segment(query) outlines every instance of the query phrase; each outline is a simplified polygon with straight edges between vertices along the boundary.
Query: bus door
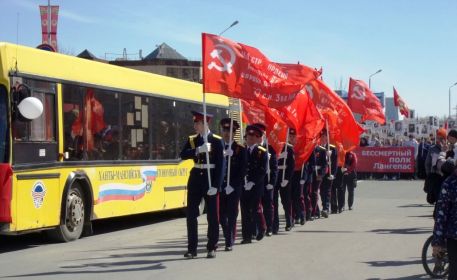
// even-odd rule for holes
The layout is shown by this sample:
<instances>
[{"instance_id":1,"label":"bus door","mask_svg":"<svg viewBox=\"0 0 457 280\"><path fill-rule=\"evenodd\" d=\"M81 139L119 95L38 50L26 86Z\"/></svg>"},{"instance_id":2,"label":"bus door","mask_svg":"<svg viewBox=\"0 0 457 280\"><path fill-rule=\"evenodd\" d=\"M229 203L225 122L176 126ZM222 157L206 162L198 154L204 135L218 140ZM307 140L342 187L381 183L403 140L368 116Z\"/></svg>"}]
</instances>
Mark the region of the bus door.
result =
<instances>
[{"instance_id":1,"label":"bus door","mask_svg":"<svg viewBox=\"0 0 457 280\"><path fill-rule=\"evenodd\" d=\"M56 90L56 83L13 77L12 82L12 133L13 143L12 150L13 168L15 176L13 178L13 204L13 208L12 212L13 220L10 230L25 230L58 225L60 217L61 197L60 170L56 165L59 159L57 138L56 117L57 113ZM23 111L25 99L34 97L34 101L42 104L42 112L38 117L29 115L30 109Z\"/></svg>"}]
</instances>

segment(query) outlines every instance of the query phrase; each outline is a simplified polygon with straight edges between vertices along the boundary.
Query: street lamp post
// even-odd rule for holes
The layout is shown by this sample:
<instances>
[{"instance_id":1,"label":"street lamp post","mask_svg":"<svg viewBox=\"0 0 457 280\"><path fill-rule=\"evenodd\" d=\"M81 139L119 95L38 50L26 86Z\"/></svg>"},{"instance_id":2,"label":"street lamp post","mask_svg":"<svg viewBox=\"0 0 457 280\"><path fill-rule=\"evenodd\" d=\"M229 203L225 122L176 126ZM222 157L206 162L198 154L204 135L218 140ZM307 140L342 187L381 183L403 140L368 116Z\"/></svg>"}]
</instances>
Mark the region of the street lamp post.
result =
<instances>
[{"instance_id":1,"label":"street lamp post","mask_svg":"<svg viewBox=\"0 0 457 280\"><path fill-rule=\"evenodd\" d=\"M219 36L220 36L229 29L238 24L239 23L237 19L236 21L235 21L228 27L220 33L219 32Z\"/></svg>"},{"instance_id":2,"label":"street lamp post","mask_svg":"<svg viewBox=\"0 0 457 280\"><path fill-rule=\"evenodd\" d=\"M449 95L449 113L448 117L451 118L451 88L457 85L457 82L455 83L450 86L448 91Z\"/></svg>"},{"instance_id":3,"label":"street lamp post","mask_svg":"<svg viewBox=\"0 0 457 280\"><path fill-rule=\"evenodd\" d=\"M381 70L383 69L380 69L374 73L373 74L369 76L369 87L371 90L371 77L383 71Z\"/></svg>"}]
</instances>

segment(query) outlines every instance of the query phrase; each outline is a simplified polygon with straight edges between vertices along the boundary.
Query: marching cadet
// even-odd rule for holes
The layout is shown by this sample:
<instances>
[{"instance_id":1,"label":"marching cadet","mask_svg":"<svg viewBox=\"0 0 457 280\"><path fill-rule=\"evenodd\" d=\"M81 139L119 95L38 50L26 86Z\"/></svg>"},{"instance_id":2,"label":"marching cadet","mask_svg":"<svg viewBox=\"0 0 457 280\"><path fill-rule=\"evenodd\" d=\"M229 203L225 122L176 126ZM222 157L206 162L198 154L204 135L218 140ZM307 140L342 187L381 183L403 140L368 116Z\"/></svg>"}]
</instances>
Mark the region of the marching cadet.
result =
<instances>
[{"instance_id":1,"label":"marching cadet","mask_svg":"<svg viewBox=\"0 0 457 280\"><path fill-rule=\"evenodd\" d=\"M285 231L290 231L293 226L292 208L291 197L291 184L289 183L291 180L295 164L294 152L292 144L285 143L284 147L281 153L278 157L278 178L274 194L274 213L273 234L277 234L279 230L279 217L278 208L279 194L281 197L281 201L283 206L286 223Z\"/></svg>"},{"instance_id":2,"label":"marching cadet","mask_svg":"<svg viewBox=\"0 0 457 280\"><path fill-rule=\"evenodd\" d=\"M220 222L223 232L225 240L225 251L232 251L232 249L236 235L236 223L238 215L238 205L247 169L247 152L245 147L239 144L235 140L230 141L230 118L225 118L220 121L224 147L224 154L227 164L230 162L230 179L228 184L227 180L228 164L224 174L224 180L222 186L223 189L220 196ZM232 134L233 136L240 126L237 121L233 120Z\"/></svg>"},{"instance_id":3,"label":"marching cadet","mask_svg":"<svg viewBox=\"0 0 457 280\"><path fill-rule=\"evenodd\" d=\"M328 142L327 131L324 129L321 134L321 145L326 151L326 159L329 164L326 172L323 177L321 188L321 192L320 192L322 203L322 215L324 218L328 218L331 198L332 186L336 173L337 167L337 152L336 147Z\"/></svg>"},{"instance_id":4,"label":"marching cadet","mask_svg":"<svg viewBox=\"0 0 457 280\"><path fill-rule=\"evenodd\" d=\"M204 118L202 113L198 112L192 111L195 131L197 134L190 136L181 152L180 156L182 160L192 159L195 163L190 172L187 187L188 192L187 199L187 220L188 250L183 256L187 258L193 258L197 256L198 234L198 226L199 206L202 199L205 199L207 209L208 235L207 250L207 258L215 258L219 234L218 207L219 196L218 193L221 187L225 165L223 153L223 146L221 137L207 130L207 135L208 143L204 142ZM208 170L210 168L211 184L208 181ZM208 123L211 120L212 116L207 114L206 118ZM206 159L206 153L209 153L209 163Z\"/></svg>"},{"instance_id":5,"label":"marching cadet","mask_svg":"<svg viewBox=\"0 0 457 280\"><path fill-rule=\"evenodd\" d=\"M318 204L319 193L323 178L327 172L328 163L327 162L327 152L325 148L321 145L317 145L313 152L314 156L313 176L312 180L311 199L311 213L312 219L320 218L320 210Z\"/></svg>"},{"instance_id":6,"label":"marching cadet","mask_svg":"<svg viewBox=\"0 0 457 280\"><path fill-rule=\"evenodd\" d=\"M305 225L305 214L304 195L303 190L304 192L304 186L305 180L302 181L302 169L303 165L299 166L295 164L293 173L291 181L291 193L292 213L295 220L295 224L301 223L300 224ZM290 127L289 132L289 142L293 147L296 143L296 130ZM303 173L305 172L303 169ZM306 174L303 175L306 176Z\"/></svg>"},{"instance_id":7,"label":"marching cadet","mask_svg":"<svg viewBox=\"0 0 457 280\"><path fill-rule=\"evenodd\" d=\"M266 167L268 163L268 153L266 149L257 144L262 137L262 130L256 126L250 125L246 127L246 137L248 164L248 168L245 183L241 195L242 234L243 239L241 244L247 244L252 242L252 237L258 224L260 228L256 238L257 240L261 240L265 234L266 228L265 219L262 212L262 208L259 207L264 190L264 181L266 174Z\"/></svg>"},{"instance_id":8,"label":"marching cadet","mask_svg":"<svg viewBox=\"0 0 457 280\"><path fill-rule=\"evenodd\" d=\"M313 180L315 171L315 155L314 150L305 163L303 169L303 176L301 177L300 184L303 185L303 197L304 201L305 217L306 221L310 221L314 220L313 214L312 201Z\"/></svg>"},{"instance_id":9,"label":"marching cadet","mask_svg":"<svg viewBox=\"0 0 457 280\"><path fill-rule=\"evenodd\" d=\"M264 133L264 139L260 139L260 145L268 150L269 163L267 167L267 174L265 177L265 189L262 198L263 213L266 221L266 236L271 236L273 231L274 206L273 202L274 194L274 187L277 181L278 167L276 152L272 146L268 144L268 148L267 145L266 136ZM253 124L258 127L266 134L266 126L261 123Z\"/></svg>"}]
</instances>

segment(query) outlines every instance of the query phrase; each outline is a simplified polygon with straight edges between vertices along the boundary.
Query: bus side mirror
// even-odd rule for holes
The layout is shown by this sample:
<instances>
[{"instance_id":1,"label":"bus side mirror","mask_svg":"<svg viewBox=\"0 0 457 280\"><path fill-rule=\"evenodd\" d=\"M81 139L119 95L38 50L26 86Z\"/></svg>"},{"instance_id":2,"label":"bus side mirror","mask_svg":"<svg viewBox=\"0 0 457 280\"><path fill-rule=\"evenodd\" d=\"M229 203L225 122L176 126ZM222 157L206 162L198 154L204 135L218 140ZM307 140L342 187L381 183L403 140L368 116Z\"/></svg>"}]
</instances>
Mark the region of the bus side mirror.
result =
<instances>
[{"instance_id":1,"label":"bus side mirror","mask_svg":"<svg viewBox=\"0 0 457 280\"><path fill-rule=\"evenodd\" d=\"M28 97L24 99L17 105L20 114L24 117L30 120L33 120L38 118L42 115L43 111L43 105L41 101L38 98L34 97Z\"/></svg>"}]
</instances>

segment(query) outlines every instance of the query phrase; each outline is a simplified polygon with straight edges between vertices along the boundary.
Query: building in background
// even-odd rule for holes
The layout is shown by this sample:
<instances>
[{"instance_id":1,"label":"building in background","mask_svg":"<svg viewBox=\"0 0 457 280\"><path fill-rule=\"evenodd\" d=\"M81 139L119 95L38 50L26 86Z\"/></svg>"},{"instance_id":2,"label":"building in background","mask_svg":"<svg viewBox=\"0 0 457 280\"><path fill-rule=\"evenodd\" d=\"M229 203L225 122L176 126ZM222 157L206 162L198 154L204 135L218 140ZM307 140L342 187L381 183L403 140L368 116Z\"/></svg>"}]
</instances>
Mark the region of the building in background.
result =
<instances>
[{"instance_id":1,"label":"building in background","mask_svg":"<svg viewBox=\"0 0 457 280\"><path fill-rule=\"evenodd\" d=\"M376 93L373 94L380 100L382 106L385 107L385 96L384 92L378 92Z\"/></svg>"},{"instance_id":2,"label":"building in background","mask_svg":"<svg viewBox=\"0 0 457 280\"><path fill-rule=\"evenodd\" d=\"M111 64L134 69L147 72L163 75L195 82L200 82L201 78L200 72L201 62L189 60L165 43L164 42L144 58L141 57L137 60L116 59L108 62Z\"/></svg>"},{"instance_id":3,"label":"building in background","mask_svg":"<svg viewBox=\"0 0 457 280\"><path fill-rule=\"evenodd\" d=\"M399 116L398 107L395 107L394 102L394 98L392 97L389 97L385 98L385 109L386 121L397 121L399 120Z\"/></svg>"}]
</instances>

